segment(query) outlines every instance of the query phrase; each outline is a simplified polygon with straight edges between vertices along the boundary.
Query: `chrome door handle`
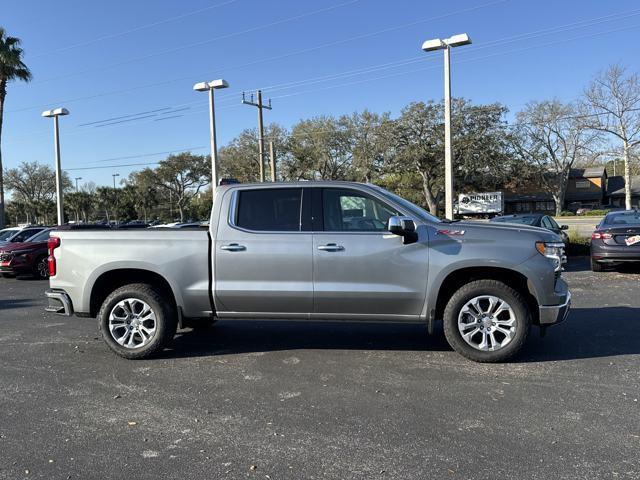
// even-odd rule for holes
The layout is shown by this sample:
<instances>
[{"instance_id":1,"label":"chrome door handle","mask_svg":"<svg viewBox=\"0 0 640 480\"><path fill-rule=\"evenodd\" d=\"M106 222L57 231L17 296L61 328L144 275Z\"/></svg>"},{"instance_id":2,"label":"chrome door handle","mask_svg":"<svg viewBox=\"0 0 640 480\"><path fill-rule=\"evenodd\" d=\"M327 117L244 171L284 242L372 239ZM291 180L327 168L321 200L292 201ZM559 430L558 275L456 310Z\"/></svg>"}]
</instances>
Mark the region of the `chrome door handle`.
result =
<instances>
[{"instance_id":1,"label":"chrome door handle","mask_svg":"<svg viewBox=\"0 0 640 480\"><path fill-rule=\"evenodd\" d=\"M343 251L345 250L343 246L342 245L338 245L334 243L329 243L329 244L317 246L318 250L332 252Z\"/></svg>"},{"instance_id":2,"label":"chrome door handle","mask_svg":"<svg viewBox=\"0 0 640 480\"><path fill-rule=\"evenodd\" d=\"M246 246L235 243L231 243L231 244L220 246L221 250L229 251L234 252L242 251L246 250Z\"/></svg>"}]
</instances>

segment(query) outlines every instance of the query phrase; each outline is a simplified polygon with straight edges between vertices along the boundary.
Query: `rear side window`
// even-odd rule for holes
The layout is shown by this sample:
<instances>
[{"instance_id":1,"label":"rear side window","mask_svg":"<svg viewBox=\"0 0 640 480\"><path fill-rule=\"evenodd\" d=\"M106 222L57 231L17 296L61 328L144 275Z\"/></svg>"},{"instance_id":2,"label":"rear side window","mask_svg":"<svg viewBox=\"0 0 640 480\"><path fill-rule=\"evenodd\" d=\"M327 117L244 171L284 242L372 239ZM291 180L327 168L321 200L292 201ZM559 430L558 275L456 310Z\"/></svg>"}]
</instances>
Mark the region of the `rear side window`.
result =
<instances>
[{"instance_id":1,"label":"rear side window","mask_svg":"<svg viewBox=\"0 0 640 480\"><path fill-rule=\"evenodd\" d=\"M301 222L302 188L291 188L277 189L272 188L256 190L239 190L236 221L236 226L253 231L299 231Z\"/></svg>"}]
</instances>

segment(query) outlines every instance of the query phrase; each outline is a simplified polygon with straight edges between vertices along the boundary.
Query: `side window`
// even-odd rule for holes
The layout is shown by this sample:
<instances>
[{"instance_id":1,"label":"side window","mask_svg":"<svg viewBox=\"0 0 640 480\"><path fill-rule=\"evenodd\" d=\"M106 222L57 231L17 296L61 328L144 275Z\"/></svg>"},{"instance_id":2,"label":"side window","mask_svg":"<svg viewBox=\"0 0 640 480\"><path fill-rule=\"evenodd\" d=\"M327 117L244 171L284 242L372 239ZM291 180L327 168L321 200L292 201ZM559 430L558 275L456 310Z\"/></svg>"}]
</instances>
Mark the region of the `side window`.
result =
<instances>
[{"instance_id":1,"label":"side window","mask_svg":"<svg viewBox=\"0 0 640 480\"><path fill-rule=\"evenodd\" d=\"M378 200L352 190L324 189L322 195L324 231L351 231L355 232L380 231L386 231L389 218L399 214L395 210Z\"/></svg>"},{"instance_id":2,"label":"side window","mask_svg":"<svg viewBox=\"0 0 640 480\"><path fill-rule=\"evenodd\" d=\"M271 189L240 190L238 194L237 216L235 222L236 226L250 230L259 231L300 231L301 218L302 188L284 188L280 189L270 188Z\"/></svg>"},{"instance_id":3,"label":"side window","mask_svg":"<svg viewBox=\"0 0 640 480\"><path fill-rule=\"evenodd\" d=\"M28 230L24 230L19 233L14 237L12 238L12 242L15 243L23 242L40 231L42 230L40 229L30 229Z\"/></svg>"},{"instance_id":4,"label":"side window","mask_svg":"<svg viewBox=\"0 0 640 480\"><path fill-rule=\"evenodd\" d=\"M549 218L550 217L544 216L541 221L542 227L543 227L547 229L553 229L553 227L549 219Z\"/></svg>"},{"instance_id":5,"label":"side window","mask_svg":"<svg viewBox=\"0 0 640 480\"><path fill-rule=\"evenodd\" d=\"M561 229L560 228L556 221L551 217L547 217L548 220L550 224L552 229L557 230Z\"/></svg>"}]
</instances>

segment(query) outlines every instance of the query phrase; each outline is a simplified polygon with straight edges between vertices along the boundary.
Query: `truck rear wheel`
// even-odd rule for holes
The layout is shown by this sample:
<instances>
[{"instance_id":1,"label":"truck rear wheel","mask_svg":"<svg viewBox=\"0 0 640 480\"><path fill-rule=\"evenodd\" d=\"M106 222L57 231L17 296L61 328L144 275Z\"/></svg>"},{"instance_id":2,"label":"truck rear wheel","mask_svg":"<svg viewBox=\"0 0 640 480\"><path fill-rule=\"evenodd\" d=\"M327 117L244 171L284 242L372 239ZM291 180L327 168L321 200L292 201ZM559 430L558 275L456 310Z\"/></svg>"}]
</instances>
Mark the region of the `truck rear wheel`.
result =
<instances>
[{"instance_id":1,"label":"truck rear wheel","mask_svg":"<svg viewBox=\"0 0 640 480\"><path fill-rule=\"evenodd\" d=\"M474 281L462 287L453 294L446 306L444 314L444 331L448 342L455 351L476 362L498 362L507 360L519 352L527 337L531 323L531 316L525 298L518 292L500 281L486 279Z\"/></svg>"},{"instance_id":2,"label":"truck rear wheel","mask_svg":"<svg viewBox=\"0 0 640 480\"><path fill-rule=\"evenodd\" d=\"M117 354L128 359L141 359L148 358L162 351L174 337L177 327L177 314L173 305L166 301L158 290L153 286L145 284L130 284L119 288L110 294L104 301L98 314L99 330L106 344Z\"/></svg>"}]
</instances>

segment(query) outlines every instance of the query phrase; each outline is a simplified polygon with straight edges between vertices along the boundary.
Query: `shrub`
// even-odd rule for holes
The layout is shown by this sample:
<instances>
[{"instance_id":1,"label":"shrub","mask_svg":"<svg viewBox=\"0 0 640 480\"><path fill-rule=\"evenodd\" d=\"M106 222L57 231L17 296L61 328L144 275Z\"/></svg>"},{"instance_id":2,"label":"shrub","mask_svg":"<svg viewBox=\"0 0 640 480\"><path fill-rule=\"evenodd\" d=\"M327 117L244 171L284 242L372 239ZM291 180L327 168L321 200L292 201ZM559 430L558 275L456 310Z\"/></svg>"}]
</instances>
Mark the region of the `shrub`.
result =
<instances>
[{"instance_id":1,"label":"shrub","mask_svg":"<svg viewBox=\"0 0 640 480\"><path fill-rule=\"evenodd\" d=\"M575 256L580 255L588 255L590 252L590 238L580 235L577 231L573 230L568 230L568 241L566 247L566 251L567 255L571 255Z\"/></svg>"},{"instance_id":2,"label":"shrub","mask_svg":"<svg viewBox=\"0 0 640 480\"><path fill-rule=\"evenodd\" d=\"M558 216L562 217L569 216L573 216L577 215L573 212L569 211L561 211L559 215Z\"/></svg>"}]
</instances>

